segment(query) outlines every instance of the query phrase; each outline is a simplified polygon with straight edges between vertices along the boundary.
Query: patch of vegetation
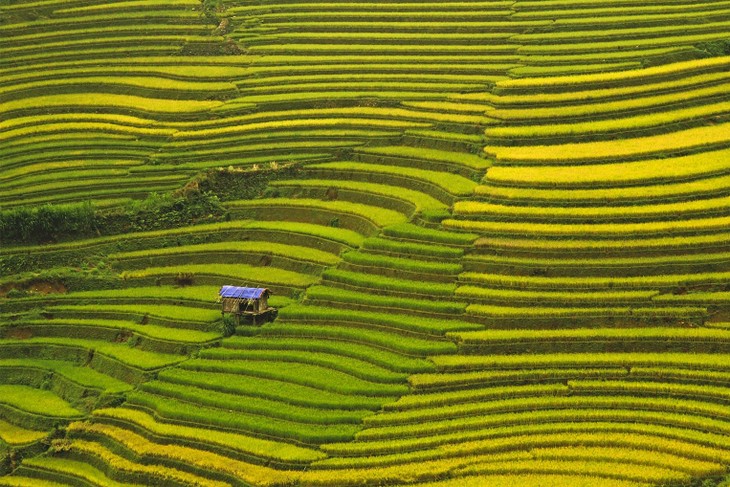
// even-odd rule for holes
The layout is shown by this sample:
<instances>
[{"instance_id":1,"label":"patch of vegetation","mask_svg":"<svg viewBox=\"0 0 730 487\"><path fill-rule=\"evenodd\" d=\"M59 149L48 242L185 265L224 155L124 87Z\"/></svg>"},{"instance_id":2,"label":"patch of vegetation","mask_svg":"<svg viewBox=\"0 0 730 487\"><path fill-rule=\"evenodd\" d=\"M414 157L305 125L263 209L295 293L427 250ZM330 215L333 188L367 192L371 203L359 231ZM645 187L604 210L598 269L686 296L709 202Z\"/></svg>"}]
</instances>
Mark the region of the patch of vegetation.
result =
<instances>
[{"instance_id":1,"label":"patch of vegetation","mask_svg":"<svg viewBox=\"0 0 730 487\"><path fill-rule=\"evenodd\" d=\"M730 55L730 40L726 39L715 40L715 41L699 43L696 47L703 53L708 57L718 57L723 56Z\"/></svg>"},{"instance_id":2,"label":"patch of vegetation","mask_svg":"<svg viewBox=\"0 0 730 487\"><path fill-rule=\"evenodd\" d=\"M187 187L206 194L215 194L222 201L227 201L245 199L252 199L266 195L269 182L279 179L290 179L298 174L298 166L292 163L282 164L272 162L266 166L262 167L257 165L245 168L234 167L220 168L212 168L197 176Z\"/></svg>"},{"instance_id":3,"label":"patch of vegetation","mask_svg":"<svg viewBox=\"0 0 730 487\"><path fill-rule=\"evenodd\" d=\"M0 211L0 242L33 244L48 243L75 238L126 233L136 231L168 229L198 223L208 223L224 220L225 211L216 195L211 192L200 191L196 185L192 184L176 192L167 194L153 193L143 200L134 200L122 207L107 210L96 208L89 202L69 204L48 204L38 207L23 207Z\"/></svg>"},{"instance_id":4,"label":"patch of vegetation","mask_svg":"<svg viewBox=\"0 0 730 487\"><path fill-rule=\"evenodd\" d=\"M5 243L13 242L34 243L49 242L72 236L89 235L97 228L96 221L96 212L90 202L82 203L58 205L48 204L37 207L21 207L0 211L0 242Z\"/></svg>"}]
</instances>

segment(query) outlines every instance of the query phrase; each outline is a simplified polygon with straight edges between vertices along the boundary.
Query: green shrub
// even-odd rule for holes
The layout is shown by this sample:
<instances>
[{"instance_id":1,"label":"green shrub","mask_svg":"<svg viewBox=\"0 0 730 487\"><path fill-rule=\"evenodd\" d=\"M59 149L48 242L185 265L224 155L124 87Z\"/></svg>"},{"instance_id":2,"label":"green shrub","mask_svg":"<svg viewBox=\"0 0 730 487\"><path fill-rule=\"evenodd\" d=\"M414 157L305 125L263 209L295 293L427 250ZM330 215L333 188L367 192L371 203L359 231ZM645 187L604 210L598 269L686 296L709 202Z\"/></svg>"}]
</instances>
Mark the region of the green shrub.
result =
<instances>
[{"instance_id":1,"label":"green shrub","mask_svg":"<svg viewBox=\"0 0 730 487\"><path fill-rule=\"evenodd\" d=\"M22 298L27 296L28 295L27 291L21 290L16 288L12 288L6 293L6 297L10 299L17 298Z\"/></svg>"},{"instance_id":2,"label":"green shrub","mask_svg":"<svg viewBox=\"0 0 730 487\"><path fill-rule=\"evenodd\" d=\"M713 57L719 57L723 56L730 55L730 40L724 39L720 39L718 40L710 41L697 44L696 47L708 56Z\"/></svg>"},{"instance_id":3,"label":"green shrub","mask_svg":"<svg viewBox=\"0 0 730 487\"><path fill-rule=\"evenodd\" d=\"M280 165L274 162L260 169L257 164L250 168L243 169L235 167L221 168L212 168L197 176L192 182L202 194L215 194L222 201L257 198L265 195L269 182L281 179L289 179L295 177L298 171L298 166L290 163Z\"/></svg>"},{"instance_id":4,"label":"green shrub","mask_svg":"<svg viewBox=\"0 0 730 487\"><path fill-rule=\"evenodd\" d=\"M193 223L200 223L222 221L225 211L219 201L217 196L211 193L201 192L197 186L192 184L173 194L167 194L153 193L144 200L132 201L125 208L100 215L100 227L108 229L104 233L126 233L132 231L145 231L187 226Z\"/></svg>"},{"instance_id":5,"label":"green shrub","mask_svg":"<svg viewBox=\"0 0 730 487\"><path fill-rule=\"evenodd\" d=\"M229 314L224 316L221 322L221 326L220 326L223 337L229 337L235 334L236 330L236 320Z\"/></svg>"},{"instance_id":6,"label":"green shrub","mask_svg":"<svg viewBox=\"0 0 730 487\"><path fill-rule=\"evenodd\" d=\"M76 237L90 235L96 227L96 213L90 202L76 204L54 205L48 204L34 208L23 207L0 211L0 242L44 243L72 236Z\"/></svg>"},{"instance_id":7,"label":"green shrub","mask_svg":"<svg viewBox=\"0 0 730 487\"><path fill-rule=\"evenodd\" d=\"M133 200L122 207L106 209L96 208L90 203L58 204L48 204L34 208L22 207L0 211L0 243L25 243L37 244L72 238L89 237L99 232L108 235L125 233L135 231L157 230L189 225L195 223L223 221L225 211L215 195L187 187L176 194L165 194L153 193L143 200Z\"/></svg>"}]
</instances>

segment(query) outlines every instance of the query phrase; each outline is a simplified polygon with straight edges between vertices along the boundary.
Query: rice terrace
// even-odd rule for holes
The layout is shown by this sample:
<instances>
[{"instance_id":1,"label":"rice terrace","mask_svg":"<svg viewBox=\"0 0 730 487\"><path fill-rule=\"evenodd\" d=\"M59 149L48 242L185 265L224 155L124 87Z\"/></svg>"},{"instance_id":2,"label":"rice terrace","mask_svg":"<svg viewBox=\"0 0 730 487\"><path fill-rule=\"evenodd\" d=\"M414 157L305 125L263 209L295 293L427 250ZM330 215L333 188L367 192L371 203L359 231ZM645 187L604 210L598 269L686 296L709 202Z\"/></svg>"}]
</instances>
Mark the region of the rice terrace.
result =
<instances>
[{"instance_id":1,"label":"rice terrace","mask_svg":"<svg viewBox=\"0 0 730 487\"><path fill-rule=\"evenodd\" d=\"M246 486L613 487L730 487L730 0L0 0L0 487Z\"/></svg>"}]
</instances>

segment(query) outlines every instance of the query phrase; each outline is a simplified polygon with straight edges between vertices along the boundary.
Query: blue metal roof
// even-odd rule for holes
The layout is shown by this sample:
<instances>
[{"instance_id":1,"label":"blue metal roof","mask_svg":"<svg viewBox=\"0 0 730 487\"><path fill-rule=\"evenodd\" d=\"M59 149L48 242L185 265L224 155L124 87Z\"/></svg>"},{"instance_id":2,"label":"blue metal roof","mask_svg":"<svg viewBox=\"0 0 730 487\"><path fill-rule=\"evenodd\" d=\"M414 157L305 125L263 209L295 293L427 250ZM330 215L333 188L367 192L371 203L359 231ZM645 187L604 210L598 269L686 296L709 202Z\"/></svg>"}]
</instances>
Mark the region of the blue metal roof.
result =
<instances>
[{"instance_id":1,"label":"blue metal roof","mask_svg":"<svg viewBox=\"0 0 730 487\"><path fill-rule=\"evenodd\" d=\"M219 295L224 298L256 299L259 299L268 290L264 288L256 288L232 286L222 286L219 292Z\"/></svg>"}]
</instances>

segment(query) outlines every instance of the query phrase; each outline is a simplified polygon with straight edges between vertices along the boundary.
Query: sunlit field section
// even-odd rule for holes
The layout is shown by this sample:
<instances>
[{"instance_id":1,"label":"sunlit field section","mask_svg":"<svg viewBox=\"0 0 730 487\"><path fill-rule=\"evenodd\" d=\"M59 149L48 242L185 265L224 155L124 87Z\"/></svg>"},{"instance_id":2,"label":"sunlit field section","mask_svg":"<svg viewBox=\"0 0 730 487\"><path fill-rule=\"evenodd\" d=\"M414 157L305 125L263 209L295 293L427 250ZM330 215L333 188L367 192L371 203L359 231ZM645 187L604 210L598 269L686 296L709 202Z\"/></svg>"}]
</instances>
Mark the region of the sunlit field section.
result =
<instances>
[{"instance_id":1,"label":"sunlit field section","mask_svg":"<svg viewBox=\"0 0 730 487\"><path fill-rule=\"evenodd\" d=\"M2 125L2 207L88 200L117 205L129 198L140 198L152 191L167 191L179 187L191 173L149 166L150 158L175 131L174 122L200 119L210 110L237 93L229 78L241 75L246 61L216 55L224 52L224 38L210 35L210 27L202 16L199 2L183 0L143 4L132 2L7 2L2 6L3 22L2 27L0 109L4 114Z\"/></svg>"},{"instance_id":2,"label":"sunlit field section","mask_svg":"<svg viewBox=\"0 0 730 487\"><path fill-rule=\"evenodd\" d=\"M443 221L445 227L481 234L465 260L456 295L469 303L465 313L488 325L489 330L448 334L458 342L460 354L433 358L441 372L411 376L410 383L423 393L404 397L361 433L364 448L413 448L413 455L451 447L452 441L462 441L475 451L530 452L533 463L543 446L509 447L515 440L550 444L552 461L581 461L581 469L591 475L654 484L690 482L681 476L718 476L707 463L701 472L681 474L683 458L697 459L686 440L694 436L691 413L722 403L710 397L727 392L717 366L726 362L723 292L727 284L723 175L728 138L722 104L728 100L722 87L727 58L717 57L609 73L527 78L497 82L485 152L495 160L472 200L454 203L454 218ZM579 444L588 451L599 446L606 455L586 454L591 460L568 453ZM403 439L404 429L387 418L413 422L413 438ZM599 459L623 464L611 475L592 461ZM619 450L633 450L632 473ZM660 465L663 453L671 453L671 464ZM671 438L675 451L658 446ZM703 435L713 430L703 425L694 431ZM619 418L628 407L631 424ZM530 420L519 421L521 404ZM658 456L636 450L662 451ZM702 414L703 420L722 417ZM714 453L724 448L713 442Z\"/></svg>"},{"instance_id":3,"label":"sunlit field section","mask_svg":"<svg viewBox=\"0 0 730 487\"><path fill-rule=\"evenodd\" d=\"M344 486L348 485L702 487L719 485L730 464L728 400L730 311L728 53L729 2L719 1L641 3L633 0L453 1L312 2L160 0L9 0L0 9L0 486ZM255 323L222 315L217 293L222 284L268 288L276 312Z\"/></svg>"}]
</instances>

